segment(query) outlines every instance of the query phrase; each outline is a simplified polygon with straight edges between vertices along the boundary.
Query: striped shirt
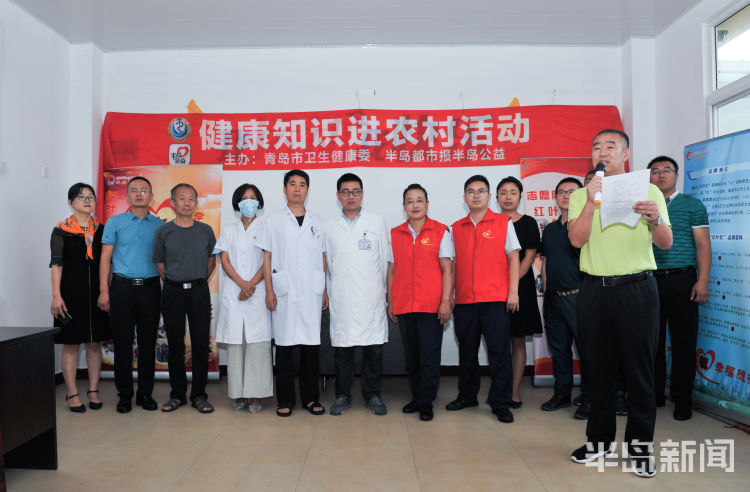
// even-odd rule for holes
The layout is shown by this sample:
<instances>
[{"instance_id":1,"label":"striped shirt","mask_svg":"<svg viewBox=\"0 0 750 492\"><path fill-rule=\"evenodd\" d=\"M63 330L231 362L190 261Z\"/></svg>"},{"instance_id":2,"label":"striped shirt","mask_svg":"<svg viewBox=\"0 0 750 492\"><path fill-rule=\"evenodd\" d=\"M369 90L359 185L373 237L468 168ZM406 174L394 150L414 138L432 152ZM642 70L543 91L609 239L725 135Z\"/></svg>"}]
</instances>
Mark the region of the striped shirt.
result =
<instances>
[{"instance_id":1,"label":"striped shirt","mask_svg":"<svg viewBox=\"0 0 750 492\"><path fill-rule=\"evenodd\" d=\"M681 268L691 266L697 266L696 259L696 247L693 235L693 229L710 226L706 209L701 200L676 192L666 200L673 236L673 246L667 250L662 250L654 245L653 250L658 269L666 269Z\"/></svg>"}]
</instances>

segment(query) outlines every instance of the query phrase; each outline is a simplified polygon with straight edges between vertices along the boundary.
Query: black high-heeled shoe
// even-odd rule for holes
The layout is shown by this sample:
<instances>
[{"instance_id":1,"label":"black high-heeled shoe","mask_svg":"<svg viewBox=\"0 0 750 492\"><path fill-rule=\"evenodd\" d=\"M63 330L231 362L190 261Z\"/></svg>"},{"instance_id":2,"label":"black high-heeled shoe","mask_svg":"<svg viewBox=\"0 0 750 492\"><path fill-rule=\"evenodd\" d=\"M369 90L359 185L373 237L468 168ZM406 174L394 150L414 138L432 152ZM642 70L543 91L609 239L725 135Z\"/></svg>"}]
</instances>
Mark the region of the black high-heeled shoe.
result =
<instances>
[{"instance_id":1,"label":"black high-heeled shoe","mask_svg":"<svg viewBox=\"0 0 750 492\"><path fill-rule=\"evenodd\" d=\"M70 411L76 413L82 413L86 411L86 409L85 405L81 404L81 405L73 407L74 406L69 406ZM71 399L77 397L79 397L79 393L77 393L73 395L66 395L65 400L67 401L66 402Z\"/></svg>"},{"instance_id":2,"label":"black high-heeled shoe","mask_svg":"<svg viewBox=\"0 0 750 492\"><path fill-rule=\"evenodd\" d=\"M93 410L98 410L102 408L103 404L103 402L95 402L89 401L89 407ZM97 390L91 390L87 391L87 396L92 393L99 393L99 392L98 388Z\"/></svg>"}]
</instances>

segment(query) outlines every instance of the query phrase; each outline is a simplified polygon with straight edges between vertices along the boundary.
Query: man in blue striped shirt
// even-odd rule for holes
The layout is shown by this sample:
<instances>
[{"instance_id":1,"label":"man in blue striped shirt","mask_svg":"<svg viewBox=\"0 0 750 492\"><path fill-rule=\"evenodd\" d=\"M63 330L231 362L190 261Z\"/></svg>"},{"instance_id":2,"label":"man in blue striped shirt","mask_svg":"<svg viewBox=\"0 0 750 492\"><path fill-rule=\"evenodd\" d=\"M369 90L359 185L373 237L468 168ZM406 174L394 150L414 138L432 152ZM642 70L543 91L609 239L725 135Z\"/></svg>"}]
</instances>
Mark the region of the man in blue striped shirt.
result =
<instances>
[{"instance_id":1,"label":"man in blue striped shirt","mask_svg":"<svg viewBox=\"0 0 750 492\"><path fill-rule=\"evenodd\" d=\"M657 269L656 274L660 300L660 330L655 363L655 392L658 406L665 406L666 365L665 348L666 326L669 325L672 353L670 396L675 405L673 416L677 420L689 420L692 415L692 393L696 370L696 346L698 327L698 304L706 301L709 296L708 282L711 265L711 249L708 218L706 208L700 200L677 192L678 166L674 159L666 156L660 156L653 159L647 167L651 172L651 183L657 186L664 195L673 231L673 246L665 251L653 246Z\"/></svg>"}]
</instances>

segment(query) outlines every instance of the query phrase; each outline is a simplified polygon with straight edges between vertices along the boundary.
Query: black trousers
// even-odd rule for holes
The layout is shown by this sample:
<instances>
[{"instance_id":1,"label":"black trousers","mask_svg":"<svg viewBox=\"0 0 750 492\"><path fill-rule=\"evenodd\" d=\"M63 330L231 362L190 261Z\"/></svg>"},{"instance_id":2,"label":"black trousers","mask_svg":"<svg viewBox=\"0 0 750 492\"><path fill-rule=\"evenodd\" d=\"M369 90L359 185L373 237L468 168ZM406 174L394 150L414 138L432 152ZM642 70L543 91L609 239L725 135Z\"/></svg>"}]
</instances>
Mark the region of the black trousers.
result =
<instances>
[{"instance_id":1,"label":"black trousers","mask_svg":"<svg viewBox=\"0 0 750 492\"><path fill-rule=\"evenodd\" d=\"M361 374L362 396L367 401L373 396L380 396L382 384L382 360L383 344L361 346L362 352L362 367ZM345 396L351 399L351 391L354 375L354 351L356 347L334 347L334 360L336 377L335 388L335 396Z\"/></svg>"},{"instance_id":2,"label":"black trousers","mask_svg":"<svg viewBox=\"0 0 750 492\"><path fill-rule=\"evenodd\" d=\"M677 403L692 403L692 394L696 371L696 349L698 329L698 303L690 300L691 290L697 280L697 274L695 268L666 276L656 275L660 301L660 312L659 335L656 355L655 372L655 394L658 399L664 398L666 379L666 332L668 324L672 348L670 391L671 399Z\"/></svg>"},{"instance_id":3,"label":"black trousers","mask_svg":"<svg viewBox=\"0 0 750 492\"><path fill-rule=\"evenodd\" d=\"M469 304L457 304L454 309L454 325L459 344L459 366L458 397L467 402L476 402L480 386L480 372L478 358L478 352L482 335L485 337L491 380L488 402L493 410L508 407L512 396L512 372L510 348L510 335L509 318L505 302L481 302Z\"/></svg>"},{"instance_id":4,"label":"black trousers","mask_svg":"<svg viewBox=\"0 0 750 492\"><path fill-rule=\"evenodd\" d=\"M407 373L412 394L412 399L420 409L431 409L439 388L441 353L443 333L443 327L438 318L436 313L408 313L398 315L399 327L403 342Z\"/></svg>"},{"instance_id":5,"label":"black trousers","mask_svg":"<svg viewBox=\"0 0 750 492\"><path fill-rule=\"evenodd\" d=\"M133 397L133 383L132 370L134 337L137 332L138 394L150 397L153 391L155 366L155 348L159 321L161 292L159 278L148 279L141 285L133 285L132 280L113 275L110 290L110 323L114 348L114 370L115 384L120 398L128 399Z\"/></svg>"},{"instance_id":6,"label":"black trousers","mask_svg":"<svg viewBox=\"0 0 750 492\"><path fill-rule=\"evenodd\" d=\"M210 333L210 297L208 285L205 281L193 283L191 288L184 289L181 283L176 284L166 280L162 293L162 314L166 331L169 349L168 360L171 391L169 396L186 402L187 384L185 361L186 357L185 336L185 321L187 316L191 345L192 383L190 400L193 401L197 398L208 398L205 390L208 374L209 339Z\"/></svg>"},{"instance_id":7,"label":"black trousers","mask_svg":"<svg viewBox=\"0 0 750 492\"><path fill-rule=\"evenodd\" d=\"M545 332L548 346L553 360L554 388L555 394L570 397L572 392L573 382L573 364L572 343L576 343L581 363L581 379L580 390L584 398L589 398L590 388L589 390L588 372L585 366L583 353L579 337L578 310L578 294L562 296L549 292L545 294L544 303Z\"/></svg>"},{"instance_id":8,"label":"black trousers","mask_svg":"<svg viewBox=\"0 0 750 492\"><path fill-rule=\"evenodd\" d=\"M286 407L293 408L296 403L295 394L293 357L294 349L298 347L300 354L299 361L299 376L300 396L303 405L319 400L318 376L319 372L319 345L308 345L282 346L276 345L276 353L275 357L276 371L277 401L278 406L282 408Z\"/></svg>"},{"instance_id":9,"label":"black trousers","mask_svg":"<svg viewBox=\"0 0 750 492\"><path fill-rule=\"evenodd\" d=\"M631 443L636 440L646 443L653 442L656 411L654 391L654 362L658 332L659 301L656 281L652 276L639 281L616 286L603 286L601 279L584 277L578 301L579 323L583 348L591 385L591 407L587 427L588 441L595 443L609 443L614 441L616 433L616 419L615 408L617 385L617 363L624 379L628 394L628 415L624 441Z\"/></svg>"}]
</instances>

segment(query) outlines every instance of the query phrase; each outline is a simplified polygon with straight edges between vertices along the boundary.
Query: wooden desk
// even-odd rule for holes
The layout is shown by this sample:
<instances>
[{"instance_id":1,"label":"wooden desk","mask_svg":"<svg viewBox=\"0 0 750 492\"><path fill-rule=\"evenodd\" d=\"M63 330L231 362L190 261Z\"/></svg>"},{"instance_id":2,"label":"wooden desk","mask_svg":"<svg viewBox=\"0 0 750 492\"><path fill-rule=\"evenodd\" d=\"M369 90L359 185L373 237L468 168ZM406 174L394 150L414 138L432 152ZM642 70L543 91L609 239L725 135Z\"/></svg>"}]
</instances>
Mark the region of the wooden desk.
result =
<instances>
[{"instance_id":1,"label":"wooden desk","mask_svg":"<svg viewBox=\"0 0 750 492\"><path fill-rule=\"evenodd\" d=\"M60 329L48 327L0 327L0 428L2 432L2 442L6 467L48 469L57 469L56 415L54 373L54 354L53 335Z\"/></svg>"}]
</instances>

